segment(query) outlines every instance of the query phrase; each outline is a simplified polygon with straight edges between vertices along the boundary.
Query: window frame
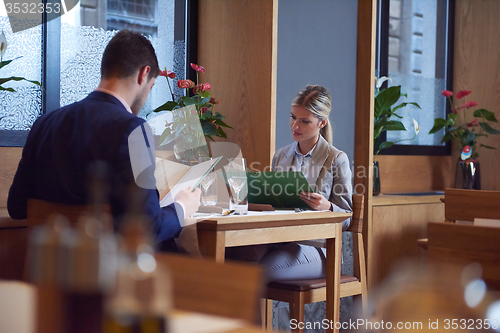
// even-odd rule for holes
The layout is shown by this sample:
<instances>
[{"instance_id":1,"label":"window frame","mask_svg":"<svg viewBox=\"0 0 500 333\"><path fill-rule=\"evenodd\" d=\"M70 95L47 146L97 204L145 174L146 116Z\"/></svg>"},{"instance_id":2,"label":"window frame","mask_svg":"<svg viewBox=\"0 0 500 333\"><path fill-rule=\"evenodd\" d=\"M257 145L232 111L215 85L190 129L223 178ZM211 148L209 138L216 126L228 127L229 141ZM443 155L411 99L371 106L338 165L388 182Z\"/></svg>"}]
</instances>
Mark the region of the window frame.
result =
<instances>
[{"instance_id":1,"label":"window frame","mask_svg":"<svg viewBox=\"0 0 500 333\"><path fill-rule=\"evenodd\" d=\"M379 77L384 76L388 76L388 62L389 58L388 54L389 44L389 0L378 0L377 5L377 28L376 67L379 71ZM447 21L446 32L440 36L435 36L444 43L447 38L447 46L445 50L447 61L445 68L446 89L452 91L453 79L453 61L454 39L455 0L446 0L446 7L440 10L447 10ZM377 155L411 155L442 156L451 155L451 142L446 142L444 146L428 145L411 145L395 144L391 147L380 151ZM380 136L381 143L387 140L386 130ZM448 100L446 102L446 114L452 111ZM382 85L382 89L387 88L387 81Z\"/></svg>"},{"instance_id":2,"label":"window frame","mask_svg":"<svg viewBox=\"0 0 500 333\"><path fill-rule=\"evenodd\" d=\"M42 93L41 115L46 114L60 108L60 49L61 21L60 17L53 19L47 17L47 13L42 13L42 35L41 39L42 47L42 67L41 82L44 89ZM197 63L197 42L198 20L198 0L175 0L175 10L174 39L178 40L181 36L185 39L186 51L186 77L195 80L196 76L196 72L190 67L190 63ZM0 147L24 147L29 131L17 130L0 130ZM42 0L44 4L51 0Z\"/></svg>"}]
</instances>

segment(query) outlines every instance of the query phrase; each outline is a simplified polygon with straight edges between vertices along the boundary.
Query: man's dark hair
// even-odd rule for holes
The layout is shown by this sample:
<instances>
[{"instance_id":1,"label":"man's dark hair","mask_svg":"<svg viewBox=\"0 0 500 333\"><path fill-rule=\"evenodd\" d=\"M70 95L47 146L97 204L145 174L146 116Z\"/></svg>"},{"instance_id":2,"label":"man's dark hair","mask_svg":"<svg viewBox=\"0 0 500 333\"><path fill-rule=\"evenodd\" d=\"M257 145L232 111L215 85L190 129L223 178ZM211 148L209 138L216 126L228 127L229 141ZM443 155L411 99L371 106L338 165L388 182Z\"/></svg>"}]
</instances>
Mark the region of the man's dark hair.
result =
<instances>
[{"instance_id":1,"label":"man's dark hair","mask_svg":"<svg viewBox=\"0 0 500 333\"><path fill-rule=\"evenodd\" d=\"M154 48L149 40L139 33L125 29L118 32L110 41L106 47L103 56L101 66L101 78L108 78L114 77L121 78L127 78L146 66L150 66L151 70L148 75L148 79L155 78L159 75L160 70Z\"/></svg>"}]
</instances>

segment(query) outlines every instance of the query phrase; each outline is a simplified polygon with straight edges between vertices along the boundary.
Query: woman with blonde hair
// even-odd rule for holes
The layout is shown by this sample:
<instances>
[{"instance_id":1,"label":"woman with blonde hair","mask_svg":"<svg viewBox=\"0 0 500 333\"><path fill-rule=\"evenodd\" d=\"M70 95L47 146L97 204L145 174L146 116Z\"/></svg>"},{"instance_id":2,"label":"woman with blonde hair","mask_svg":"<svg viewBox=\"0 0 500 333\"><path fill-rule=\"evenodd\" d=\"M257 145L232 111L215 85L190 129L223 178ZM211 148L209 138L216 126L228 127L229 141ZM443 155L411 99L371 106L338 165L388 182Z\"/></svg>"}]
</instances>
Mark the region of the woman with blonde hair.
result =
<instances>
[{"instance_id":1,"label":"woman with blonde hair","mask_svg":"<svg viewBox=\"0 0 500 333\"><path fill-rule=\"evenodd\" d=\"M330 94L326 88L318 85L308 85L297 94L291 104L290 125L294 142L276 151L272 161L272 169L276 171L302 171L315 193L301 193L299 197L314 210L328 210L338 212L352 212L352 188L351 171L347 154L339 150L332 145L332 134L329 116L331 109L331 99ZM237 249L229 256L234 258L258 261L265 269L269 281L323 278L326 273L326 249L297 243L282 243L269 246L250 246ZM347 229L350 223L350 218L342 223L343 231Z\"/></svg>"}]
</instances>

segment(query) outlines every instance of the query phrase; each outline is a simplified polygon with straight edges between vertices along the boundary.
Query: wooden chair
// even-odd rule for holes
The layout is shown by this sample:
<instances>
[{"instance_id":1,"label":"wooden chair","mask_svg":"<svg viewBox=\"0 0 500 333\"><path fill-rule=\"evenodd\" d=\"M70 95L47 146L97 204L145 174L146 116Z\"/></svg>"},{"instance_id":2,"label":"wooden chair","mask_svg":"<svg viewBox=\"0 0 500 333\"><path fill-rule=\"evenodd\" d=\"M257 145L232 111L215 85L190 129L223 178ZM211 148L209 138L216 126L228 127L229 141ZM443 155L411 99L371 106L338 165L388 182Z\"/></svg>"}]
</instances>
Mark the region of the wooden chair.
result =
<instances>
[{"instance_id":1,"label":"wooden chair","mask_svg":"<svg viewBox=\"0 0 500 333\"><path fill-rule=\"evenodd\" d=\"M442 223L428 222L428 258L431 265L436 264L441 265L445 263L460 267L475 262L479 263L482 267L482 277L488 286L495 290L500 291L500 228L458 224L450 223Z\"/></svg>"},{"instance_id":2,"label":"wooden chair","mask_svg":"<svg viewBox=\"0 0 500 333\"><path fill-rule=\"evenodd\" d=\"M89 205L69 205L51 202L35 199L29 199L27 209L27 224L28 236L34 228L44 224L56 215L60 215L66 218L73 227L83 215L91 213L95 206ZM108 219L111 224L111 209L109 205L102 205L98 207ZM30 254L28 249L25 260L25 265L23 277L24 282L28 280L28 266Z\"/></svg>"},{"instance_id":3,"label":"wooden chair","mask_svg":"<svg viewBox=\"0 0 500 333\"><path fill-rule=\"evenodd\" d=\"M500 219L500 191L472 190L446 188L445 191L445 219L448 221L454 221L458 220L465 221L474 221L474 218Z\"/></svg>"},{"instance_id":4,"label":"wooden chair","mask_svg":"<svg viewBox=\"0 0 500 333\"><path fill-rule=\"evenodd\" d=\"M267 327L272 327L272 300L277 300L289 303L290 311L290 320L295 319L299 322L303 322L304 318L304 308L305 304L317 302L326 300L326 279L312 279L308 280L275 281L268 284L266 292L266 297L267 301L263 310L263 316ZM353 213L351 225L347 231L353 233L353 240L354 272L353 276L341 275L340 298L351 296L361 296L362 304L364 308L367 302L366 295L367 290L366 285L366 265L363 241L363 214L364 196L355 194L353 197ZM339 252L335 255L341 255ZM299 333L303 330L297 330Z\"/></svg>"},{"instance_id":5,"label":"wooden chair","mask_svg":"<svg viewBox=\"0 0 500 333\"><path fill-rule=\"evenodd\" d=\"M156 253L157 264L167 267L171 275L173 287L173 300L175 309L197 312L245 320L252 323L260 323L259 310L259 304L262 288L262 272L259 266L233 262L219 263L209 260L205 260L186 256L163 253Z\"/></svg>"},{"instance_id":6,"label":"wooden chair","mask_svg":"<svg viewBox=\"0 0 500 333\"><path fill-rule=\"evenodd\" d=\"M479 218L500 219L500 191L472 190L445 188L445 197L443 201L445 205L445 222L466 221L473 222L475 218ZM428 249L428 238L425 238L417 240L417 244L421 247L426 250Z\"/></svg>"}]
</instances>

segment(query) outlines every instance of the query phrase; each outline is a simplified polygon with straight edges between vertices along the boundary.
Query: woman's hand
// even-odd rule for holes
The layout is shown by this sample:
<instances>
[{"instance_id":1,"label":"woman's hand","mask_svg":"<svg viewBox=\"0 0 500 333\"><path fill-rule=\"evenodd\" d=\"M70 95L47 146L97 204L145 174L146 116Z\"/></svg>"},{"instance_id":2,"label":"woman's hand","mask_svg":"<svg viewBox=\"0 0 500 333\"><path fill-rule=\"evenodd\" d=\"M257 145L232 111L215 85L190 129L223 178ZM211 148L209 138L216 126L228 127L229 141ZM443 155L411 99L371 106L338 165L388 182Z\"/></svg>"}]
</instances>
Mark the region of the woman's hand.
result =
<instances>
[{"instance_id":1,"label":"woman's hand","mask_svg":"<svg viewBox=\"0 0 500 333\"><path fill-rule=\"evenodd\" d=\"M300 198L309 205L312 209L317 210L330 210L331 206L331 203L322 195L318 193L306 192L303 192L299 193Z\"/></svg>"}]
</instances>

